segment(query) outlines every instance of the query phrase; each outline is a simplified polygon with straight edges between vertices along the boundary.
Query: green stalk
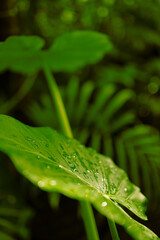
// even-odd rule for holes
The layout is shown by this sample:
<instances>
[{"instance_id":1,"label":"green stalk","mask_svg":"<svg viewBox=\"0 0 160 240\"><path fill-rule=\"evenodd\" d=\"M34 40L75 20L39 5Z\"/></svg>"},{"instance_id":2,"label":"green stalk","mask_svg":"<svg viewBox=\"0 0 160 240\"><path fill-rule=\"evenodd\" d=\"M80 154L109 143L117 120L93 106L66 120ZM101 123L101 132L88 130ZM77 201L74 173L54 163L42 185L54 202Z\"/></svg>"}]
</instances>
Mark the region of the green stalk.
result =
<instances>
[{"instance_id":1,"label":"green stalk","mask_svg":"<svg viewBox=\"0 0 160 240\"><path fill-rule=\"evenodd\" d=\"M111 234L113 240L120 240L117 230L115 223L115 222L109 219L107 219L108 221L109 226Z\"/></svg>"},{"instance_id":2,"label":"green stalk","mask_svg":"<svg viewBox=\"0 0 160 240\"><path fill-rule=\"evenodd\" d=\"M72 130L71 129L68 119L63 102L57 85L52 73L48 67L44 67L44 71L48 85L53 101L55 105L58 116L63 133L67 136L71 138L73 138ZM88 202L84 201L80 201L81 208L82 210L82 214L84 222L87 235L89 240L99 240L99 237L97 228L93 213L92 207L91 206Z\"/></svg>"},{"instance_id":3,"label":"green stalk","mask_svg":"<svg viewBox=\"0 0 160 240\"><path fill-rule=\"evenodd\" d=\"M80 201L81 208L81 212L83 217L84 222L87 234L89 240L99 240L99 237L96 225L94 216L92 208L90 203L86 201Z\"/></svg>"}]
</instances>

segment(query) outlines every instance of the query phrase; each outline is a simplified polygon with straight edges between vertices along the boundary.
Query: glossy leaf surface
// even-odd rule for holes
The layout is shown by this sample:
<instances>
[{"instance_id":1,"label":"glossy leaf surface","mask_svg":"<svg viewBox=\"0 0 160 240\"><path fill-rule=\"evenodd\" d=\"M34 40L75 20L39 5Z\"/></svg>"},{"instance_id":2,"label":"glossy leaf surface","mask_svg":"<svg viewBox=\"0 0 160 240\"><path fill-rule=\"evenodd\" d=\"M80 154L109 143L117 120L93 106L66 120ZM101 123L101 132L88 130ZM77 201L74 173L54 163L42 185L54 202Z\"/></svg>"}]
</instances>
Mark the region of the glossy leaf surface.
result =
<instances>
[{"instance_id":1,"label":"glossy leaf surface","mask_svg":"<svg viewBox=\"0 0 160 240\"><path fill-rule=\"evenodd\" d=\"M101 59L104 55L106 53L111 50L112 46L108 38L103 34L92 31L77 31L65 34L57 38L51 48L47 50L41 50L44 45L44 40L39 37L35 36L12 36L8 38L5 42L0 42L0 71L11 70L20 73L28 74L32 74L42 69L46 66L55 71L74 71L81 67L85 66L87 64L95 63Z\"/></svg>"},{"instance_id":2,"label":"glossy leaf surface","mask_svg":"<svg viewBox=\"0 0 160 240\"><path fill-rule=\"evenodd\" d=\"M9 155L17 169L32 182L44 190L52 192L53 191L60 192L65 195L72 198L90 201L101 213L125 227L128 232L136 239L159 239L155 234L148 229L131 218L121 206L121 205L127 208L142 219L146 219L144 212L145 197L140 193L139 188L132 184L129 180L125 172L116 166L111 160L104 156L97 153L93 150L89 148L88 149L75 140L62 136L50 128L45 127L41 128L35 128L27 126L12 118L4 115L0 115L0 150Z\"/></svg>"}]
</instances>

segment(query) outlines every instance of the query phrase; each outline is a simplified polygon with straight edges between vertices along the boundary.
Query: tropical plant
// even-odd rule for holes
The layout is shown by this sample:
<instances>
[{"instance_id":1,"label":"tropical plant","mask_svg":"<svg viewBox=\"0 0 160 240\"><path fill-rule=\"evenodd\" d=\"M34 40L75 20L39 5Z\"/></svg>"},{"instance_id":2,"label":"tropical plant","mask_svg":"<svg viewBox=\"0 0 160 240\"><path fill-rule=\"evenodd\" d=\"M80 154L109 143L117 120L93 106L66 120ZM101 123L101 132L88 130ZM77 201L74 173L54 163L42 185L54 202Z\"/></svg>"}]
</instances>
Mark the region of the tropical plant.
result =
<instances>
[{"instance_id":1,"label":"tropical plant","mask_svg":"<svg viewBox=\"0 0 160 240\"><path fill-rule=\"evenodd\" d=\"M124 226L127 232L131 234L134 239L159 239L153 232L132 218L125 210L125 207L142 219L147 219L144 212L146 199L140 192L139 188L130 182L125 172L117 167L110 159L97 153L92 149L87 149L77 141L73 139L72 133L61 97L60 93L52 74L52 71L74 71L88 64L94 63L101 59L104 55L111 50L112 46L108 38L104 35L99 33L88 31L78 31L66 34L56 39L52 47L48 50L40 50L44 45L44 41L37 37L10 37L5 42L0 44L0 60L1 58L0 70L3 71L9 69L13 71L25 74L33 74L43 69L59 120L61 128L66 137L49 128L35 128L27 126L12 118L4 115L0 115L0 149L4 152L9 155L17 169L27 178L36 185L44 190L51 192L56 191L61 193L69 197L80 200L81 207L87 234L89 239L99 239L91 207L89 202L93 204L98 210L107 217L113 239L119 239L114 221ZM120 108L123 104L132 95L130 90L124 90L122 95L121 92L114 97L109 106L104 112L104 118L99 120L99 127L104 126L104 120L110 120L110 116L114 115L114 111ZM81 101L79 106L78 119L82 116L85 101ZM102 100L97 103L97 109L101 108ZM89 96L88 91L83 91L84 96ZM127 118L123 116L122 119L130 119L130 113ZM93 107L90 114L95 114ZM122 126L125 120L121 120Z\"/></svg>"},{"instance_id":2,"label":"tropical plant","mask_svg":"<svg viewBox=\"0 0 160 240\"><path fill-rule=\"evenodd\" d=\"M77 78L73 77L65 87L61 87L61 93L65 103L66 110L70 120L74 135L80 142L93 148L97 151L102 153L110 157L115 160L115 162L129 174L133 182L140 187L144 186L144 192L152 203L152 208L157 205L157 202L159 198L159 193L157 190L160 180L159 175L159 167L160 149L159 145L160 143L159 134L157 130L150 126L142 124L139 119L136 118L135 110L136 102L136 98L133 90L126 88L120 89L116 83L110 83L97 87L95 83L88 81L81 84ZM55 129L61 130L59 127L58 120L54 116L53 111L56 112L51 103L50 98L46 93L42 92L40 96L40 103L32 101L28 109L27 107L26 113L29 118L39 126L44 126L48 125ZM152 178L153 173L156 178ZM74 114L76 109L78 113ZM43 116L40 119L39 116Z\"/></svg>"}]
</instances>

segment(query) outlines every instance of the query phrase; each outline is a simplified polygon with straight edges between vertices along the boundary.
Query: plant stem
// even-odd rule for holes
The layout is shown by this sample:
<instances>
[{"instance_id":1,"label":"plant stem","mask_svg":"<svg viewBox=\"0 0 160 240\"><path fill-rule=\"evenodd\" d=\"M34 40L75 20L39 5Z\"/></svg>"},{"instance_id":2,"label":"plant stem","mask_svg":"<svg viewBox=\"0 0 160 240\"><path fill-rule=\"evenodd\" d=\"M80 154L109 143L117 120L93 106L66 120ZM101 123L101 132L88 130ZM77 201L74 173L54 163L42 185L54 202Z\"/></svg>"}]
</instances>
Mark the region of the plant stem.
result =
<instances>
[{"instance_id":1,"label":"plant stem","mask_svg":"<svg viewBox=\"0 0 160 240\"><path fill-rule=\"evenodd\" d=\"M108 221L109 226L111 234L113 240L120 240L117 230L115 223L115 222L109 219L107 219Z\"/></svg>"},{"instance_id":2,"label":"plant stem","mask_svg":"<svg viewBox=\"0 0 160 240\"><path fill-rule=\"evenodd\" d=\"M50 70L46 67L45 66L44 70L46 78L51 95L53 102L56 108L56 110L61 127L64 134L68 137L73 138L72 130L71 129L68 119L66 111L60 94L59 89L53 76Z\"/></svg>"},{"instance_id":3,"label":"plant stem","mask_svg":"<svg viewBox=\"0 0 160 240\"><path fill-rule=\"evenodd\" d=\"M72 138L73 136L69 121L67 116L66 112L60 93L57 85L52 73L49 68L45 66L44 69L44 71L48 85L53 101L55 105L58 117L64 134L69 137ZM99 240L99 237L97 228L96 223L94 217L93 211L91 206L88 202L84 201L80 201L81 208L82 210L82 214L84 222L87 235L89 240Z\"/></svg>"},{"instance_id":4,"label":"plant stem","mask_svg":"<svg viewBox=\"0 0 160 240\"><path fill-rule=\"evenodd\" d=\"M89 240L98 240L99 238L97 230L94 216L92 208L89 202L85 201L80 201L81 206L81 210L83 217L86 229L87 235Z\"/></svg>"}]
</instances>

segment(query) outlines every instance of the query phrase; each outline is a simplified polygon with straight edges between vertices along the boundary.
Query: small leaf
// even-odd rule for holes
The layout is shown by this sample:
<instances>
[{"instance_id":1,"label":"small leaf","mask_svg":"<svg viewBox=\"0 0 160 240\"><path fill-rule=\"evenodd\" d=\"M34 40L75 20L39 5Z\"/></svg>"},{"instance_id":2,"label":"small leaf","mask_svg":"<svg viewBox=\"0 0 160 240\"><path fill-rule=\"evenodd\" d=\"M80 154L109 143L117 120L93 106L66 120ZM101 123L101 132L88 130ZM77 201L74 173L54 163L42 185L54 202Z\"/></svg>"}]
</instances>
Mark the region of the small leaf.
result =
<instances>
[{"instance_id":1,"label":"small leaf","mask_svg":"<svg viewBox=\"0 0 160 240\"><path fill-rule=\"evenodd\" d=\"M122 207L123 206L127 208L142 219L146 219L144 212L145 208L144 205L146 200L144 196L140 193L139 188L130 182L125 172L116 166L111 160L104 156L97 153L93 150L89 148L88 149L75 140L62 136L50 128L45 127L41 128L35 128L27 126L12 118L4 115L0 115L0 149L4 152L9 155L18 170L32 182L44 190L52 192L55 191L59 192L71 198L90 201L101 213L125 227L128 232L136 239L142 240L143 239L159 239L154 233L144 226L137 222L128 215Z\"/></svg>"},{"instance_id":2,"label":"small leaf","mask_svg":"<svg viewBox=\"0 0 160 240\"><path fill-rule=\"evenodd\" d=\"M97 32L91 31L73 31L75 32L67 33L57 38L54 43L50 50L47 52L47 56L46 61L48 66L49 65L52 70L57 71L74 71L81 67L83 67L87 64L91 64L95 63L101 59L104 55L104 54L108 52L112 49L112 45L110 41L106 35Z\"/></svg>"},{"instance_id":3,"label":"small leaf","mask_svg":"<svg viewBox=\"0 0 160 240\"><path fill-rule=\"evenodd\" d=\"M4 42L0 42L0 71L11 70L20 73L31 74L37 71L41 68L41 58L39 57L40 51L40 50L44 45L44 40L39 37L35 36L11 36Z\"/></svg>"}]
</instances>

